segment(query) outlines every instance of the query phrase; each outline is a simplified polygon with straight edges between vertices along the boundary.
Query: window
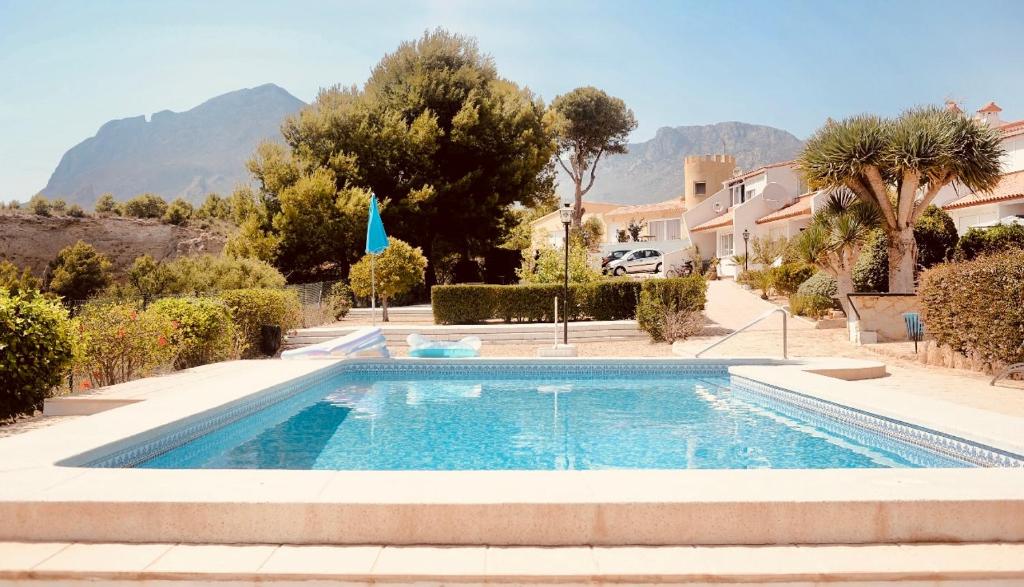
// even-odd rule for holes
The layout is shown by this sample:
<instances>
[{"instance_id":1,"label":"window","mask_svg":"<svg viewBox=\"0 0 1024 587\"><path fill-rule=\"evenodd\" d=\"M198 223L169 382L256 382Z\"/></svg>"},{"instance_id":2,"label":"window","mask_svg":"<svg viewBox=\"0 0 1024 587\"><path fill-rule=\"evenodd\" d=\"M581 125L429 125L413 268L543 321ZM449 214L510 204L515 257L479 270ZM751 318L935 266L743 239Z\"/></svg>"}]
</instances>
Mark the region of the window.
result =
<instances>
[{"instance_id":1,"label":"window","mask_svg":"<svg viewBox=\"0 0 1024 587\"><path fill-rule=\"evenodd\" d=\"M706 195L706 182L694 182L694 194L697 196L701 196Z\"/></svg>"},{"instance_id":2,"label":"window","mask_svg":"<svg viewBox=\"0 0 1024 587\"><path fill-rule=\"evenodd\" d=\"M726 233L719 236L718 256L721 257L729 256L733 254L733 233Z\"/></svg>"},{"instance_id":3,"label":"window","mask_svg":"<svg viewBox=\"0 0 1024 587\"><path fill-rule=\"evenodd\" d=\"M648 231L653 240L660 241L665 239L666 229L666 223L662 220L657 221L650 221L648 224Z\"/></svg>"},{"instance_id":4,"label":"window","mask_svg":"<svg viewBox=\"0 0 1024 587\"><path fill-rule=\"evenodd\" d=\"M730 192L732 200L732 205L737 205L743 203L746 199L746 193L744 184L740 183L730 187Z\"/></svg>"},{"instance_id":5,"label":"window","mask_svg":"<svg viewBox=\"0 0 1024 587\"><path fill-rule=\"evenodd\" d=\"M666 229L665 240L679 240L681 237L681 220L679 219L666 220Z\"/></svg>"}]
</instances>

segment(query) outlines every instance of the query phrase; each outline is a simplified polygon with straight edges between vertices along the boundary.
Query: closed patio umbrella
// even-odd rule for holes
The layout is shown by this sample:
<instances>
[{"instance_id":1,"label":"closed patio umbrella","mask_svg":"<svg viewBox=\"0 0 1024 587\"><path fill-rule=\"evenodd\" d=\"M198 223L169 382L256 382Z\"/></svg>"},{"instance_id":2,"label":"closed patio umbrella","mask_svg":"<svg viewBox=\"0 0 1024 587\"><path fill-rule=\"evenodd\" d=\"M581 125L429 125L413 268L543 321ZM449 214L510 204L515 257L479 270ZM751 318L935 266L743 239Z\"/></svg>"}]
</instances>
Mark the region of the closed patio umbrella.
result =
<instances>
[{"instance_id":1,"label":"closed patio umbrella","mask_svg":"<svg viewBox=\"0 0 1024 587\"><path fill-rule=\"evenodd\" d=\"M372 195L370 199L365 252L371 255L371 315L373 326L376 322L375 289L375 257L382 252L388 247L388 238L383 225L379 212L376 195Z\"/></svg>"}]
</instances>

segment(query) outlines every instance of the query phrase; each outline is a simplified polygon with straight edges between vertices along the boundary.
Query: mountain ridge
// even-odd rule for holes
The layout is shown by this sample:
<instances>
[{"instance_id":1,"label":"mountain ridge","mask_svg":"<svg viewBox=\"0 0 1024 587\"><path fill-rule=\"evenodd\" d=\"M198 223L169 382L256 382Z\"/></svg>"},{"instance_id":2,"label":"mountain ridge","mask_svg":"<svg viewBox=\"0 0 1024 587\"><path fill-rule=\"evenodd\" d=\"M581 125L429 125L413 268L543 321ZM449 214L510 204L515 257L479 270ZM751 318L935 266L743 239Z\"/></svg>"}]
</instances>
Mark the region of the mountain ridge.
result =
<instances>
[{"instance_id":1,"label":"mountain ridge","mask_svg":"<svg viewBox=\"0 0 1024 587\"><path fill-rule=\"evenodd\" d=\"M306 104L275 84L264 84L215 96L188 110L180 112L161 110L149 116L141 115L112 120L103 124L96 133L68 150L62 157L42 193L50 197L61 197L70 202L91 206L98 195L107 192L122 200L144 192L156 193L169 199L182 197L196 202L209 192L230 192L238 183L247 183L249 178L244 164L260 141L280 139L279 126L283 119Z\"/></svg>"}]
</instances>

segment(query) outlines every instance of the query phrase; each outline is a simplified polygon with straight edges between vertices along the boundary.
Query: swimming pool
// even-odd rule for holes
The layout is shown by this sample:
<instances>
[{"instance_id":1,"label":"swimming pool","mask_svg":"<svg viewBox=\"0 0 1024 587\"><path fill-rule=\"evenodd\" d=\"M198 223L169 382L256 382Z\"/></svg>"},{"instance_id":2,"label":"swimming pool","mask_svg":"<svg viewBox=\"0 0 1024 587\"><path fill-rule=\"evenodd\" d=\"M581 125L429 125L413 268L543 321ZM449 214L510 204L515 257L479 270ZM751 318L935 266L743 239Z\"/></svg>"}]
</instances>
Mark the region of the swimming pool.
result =
<instances>
[{"instance_id":1,"label":"swimming pool","mask_svg":"<svg viewBox=\"0 0 1024 587\"><path fill-rule=\"evenodd\" d=\"M471 470L728 469L781 469L947 467L1000 464L1011 456L963 440L729 375L725 366L692 364L581 365L476 363L455 365L380 362L345 366L313 382L280 389L201 423L106 457L89 465L174 469Z\"/></svg>"}]
</instances>

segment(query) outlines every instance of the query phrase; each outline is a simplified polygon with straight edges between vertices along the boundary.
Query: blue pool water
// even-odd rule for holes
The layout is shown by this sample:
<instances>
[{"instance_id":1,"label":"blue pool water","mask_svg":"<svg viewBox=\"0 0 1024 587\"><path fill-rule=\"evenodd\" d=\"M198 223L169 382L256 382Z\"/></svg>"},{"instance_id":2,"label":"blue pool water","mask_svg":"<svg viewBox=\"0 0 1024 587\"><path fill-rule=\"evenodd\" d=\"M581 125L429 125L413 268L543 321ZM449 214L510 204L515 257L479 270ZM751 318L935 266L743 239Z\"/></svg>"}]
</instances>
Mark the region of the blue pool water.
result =
<instances>
[{"instance_id":1,"label":"blue pool water","mask_svg":"<svg viewBox=\"0 0 1024 587\"><path fill-rule=\"evenodd\" d=\"M707 376L686 376L561 378L552 376L434 378L426 375L379 377L344 373L138 465L147 468L324 469L333 470L473 470L839 468L965 466L962 462L853 427L826 421L798 409L786 409L756 393L730 389L730 380L723 374Z\"/></svg>"}]
</instances>

